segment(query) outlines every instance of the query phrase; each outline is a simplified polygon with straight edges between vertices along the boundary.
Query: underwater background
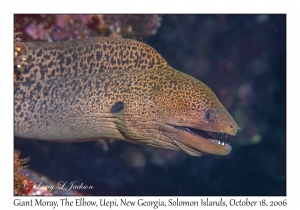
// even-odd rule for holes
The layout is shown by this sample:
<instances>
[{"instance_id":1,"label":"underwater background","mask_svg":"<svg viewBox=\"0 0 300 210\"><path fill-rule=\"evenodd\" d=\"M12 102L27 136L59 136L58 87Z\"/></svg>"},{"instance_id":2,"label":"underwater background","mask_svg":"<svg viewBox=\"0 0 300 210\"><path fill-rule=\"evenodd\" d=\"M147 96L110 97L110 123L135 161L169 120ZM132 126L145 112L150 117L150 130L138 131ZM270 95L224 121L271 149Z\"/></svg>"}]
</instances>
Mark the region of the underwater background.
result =
<instances>
[{"instance_id":1,"label":"underwater background","mask_svg":"<svg viewBox=\"0 0 300 210\"><path fill-rule=\"evenodd\" d=\"M29 157L28 168L23 172L38 180L42 178L49 183L56 183L60 181L75 181L79 184L92 185L94 189L67 192L53 191L54 195L194 195L216 196L237 195L251 196L272 195L286 195L286 15L254 14L256 15L15 15L14 31L23 33L20 37L24 41L40 40L57 41L101 35L136 39L147 43L159 52L171 66L200 80L210 87L241 128L235 137L223 136L218 137L232 146L232 152L226 156L209 155L200 157L194 157L181 152L142 146L120 141L96 141L77 143L62 143L28 140L15 137L14 147L21 152L21 158Z\"/></svg>"}]
</instances>

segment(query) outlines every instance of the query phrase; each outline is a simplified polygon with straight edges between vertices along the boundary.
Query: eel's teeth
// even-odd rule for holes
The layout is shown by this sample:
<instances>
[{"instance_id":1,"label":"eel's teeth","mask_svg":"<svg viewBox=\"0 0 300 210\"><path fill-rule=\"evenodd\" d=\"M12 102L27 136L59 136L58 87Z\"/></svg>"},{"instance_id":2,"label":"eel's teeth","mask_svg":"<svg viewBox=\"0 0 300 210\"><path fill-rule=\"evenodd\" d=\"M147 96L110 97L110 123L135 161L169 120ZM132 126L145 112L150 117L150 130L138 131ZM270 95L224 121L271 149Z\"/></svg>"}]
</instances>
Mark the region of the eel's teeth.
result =
<instances>
[{"instance_id":1,"label":"eel's teeth","mask_svg":"<svg viewBox=\"0 0 300 210\"><path fill-rule=\"evenodd\" d=\"M224 142L222 142L222 145L224 145Z\"/></svg>"}]
</instances>

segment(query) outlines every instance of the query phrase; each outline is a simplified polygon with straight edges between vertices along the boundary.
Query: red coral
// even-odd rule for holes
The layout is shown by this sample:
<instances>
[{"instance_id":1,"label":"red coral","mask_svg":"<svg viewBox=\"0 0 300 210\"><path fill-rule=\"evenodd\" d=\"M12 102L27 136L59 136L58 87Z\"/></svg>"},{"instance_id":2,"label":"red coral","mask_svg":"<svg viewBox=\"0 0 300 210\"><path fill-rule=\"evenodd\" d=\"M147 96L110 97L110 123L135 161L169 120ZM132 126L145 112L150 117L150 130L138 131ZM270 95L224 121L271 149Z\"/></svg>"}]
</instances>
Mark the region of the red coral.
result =
<instances>
[{"instance_id":1,"label":"red coral","mask_svg":"<svg viewBox=\"0 0 300 210\"><path fill-rule=\"evenodd\" d=\"M36 40L58 41L97 36L112 36L136 39L141 40L148 36L155 34L160 25L161 19L161 15L77 15L69 14L67 15L15 15L15 28L19 31L25 32L24 33L23 41Z\"/></svg>"},{"instance_id":2,"label":"red coral","mask_svg":"<svg viewBox=\"0 0 300 210\"><path fill-rule=\"evenodd\" d=\"M32 182L28 177L21 174L20 171L27 166L25 166L25 163L27 163L28 159L21 159L20 156L20 152L16 150L14 152L14 195L24 195L27 193L25 192L24 191L24 186L28 184L26 183Z\"/></svg>"}]
</instances>

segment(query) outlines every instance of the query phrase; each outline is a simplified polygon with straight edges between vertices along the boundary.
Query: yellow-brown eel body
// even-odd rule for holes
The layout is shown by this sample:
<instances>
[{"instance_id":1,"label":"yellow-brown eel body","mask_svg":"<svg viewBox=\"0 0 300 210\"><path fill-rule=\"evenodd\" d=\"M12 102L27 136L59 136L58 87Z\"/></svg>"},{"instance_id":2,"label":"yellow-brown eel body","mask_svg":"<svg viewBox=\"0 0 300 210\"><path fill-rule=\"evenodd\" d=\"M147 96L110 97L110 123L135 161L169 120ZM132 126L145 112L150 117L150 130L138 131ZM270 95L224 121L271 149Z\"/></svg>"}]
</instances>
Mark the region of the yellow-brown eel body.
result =
<instances>
[{"instance_id":1,"label":"yellow-brown eel body","mask_svg":"<svg viewBox=\"0 0 300 210\"><path fill-rule=\"evenodd\" d=\"M205 154L227 155L231 150L231 145L220 142L209 135L205 131L225 133L235 135L237 131L237 125L231 116L208 87L200 81L169 66L167 62L152 48L145 44L134 40L118 39L96 37L57 43L48 43L38 42L26 43L25 52L27 59L18 72L18 79L14 95L14 127L15 135L24 138L66 142L83 141L105 139L125 140L130 142L183 151L191 155L199 156Z\"/></svg>"}]
</instances>

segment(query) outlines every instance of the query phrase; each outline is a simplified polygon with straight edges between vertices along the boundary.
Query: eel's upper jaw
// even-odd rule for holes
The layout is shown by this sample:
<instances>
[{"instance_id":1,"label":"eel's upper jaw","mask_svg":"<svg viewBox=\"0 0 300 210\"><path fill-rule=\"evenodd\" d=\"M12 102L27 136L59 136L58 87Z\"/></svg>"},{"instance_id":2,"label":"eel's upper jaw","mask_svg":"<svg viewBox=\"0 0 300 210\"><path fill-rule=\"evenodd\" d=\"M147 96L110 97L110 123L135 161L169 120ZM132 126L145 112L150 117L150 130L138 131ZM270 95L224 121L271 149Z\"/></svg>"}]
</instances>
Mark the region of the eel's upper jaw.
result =
<instances>
[{"instance_id":1,"label":"eel's upper jaw","mask_svg":"<svg viewBox=\"0 0 300 210\"><path fill-rule=\"evenodd\" d=\"M231 147L228 143L219 141L208 134L206 131L198 129L187 127L178 126L172 125L175 129L176 134L179 138L178 139L180 140L173 139L174 143L185 152L191 155L196 156L200 156L206 154L226 155L230 153L231 149Z\"/></svg>"}]
</instances>

